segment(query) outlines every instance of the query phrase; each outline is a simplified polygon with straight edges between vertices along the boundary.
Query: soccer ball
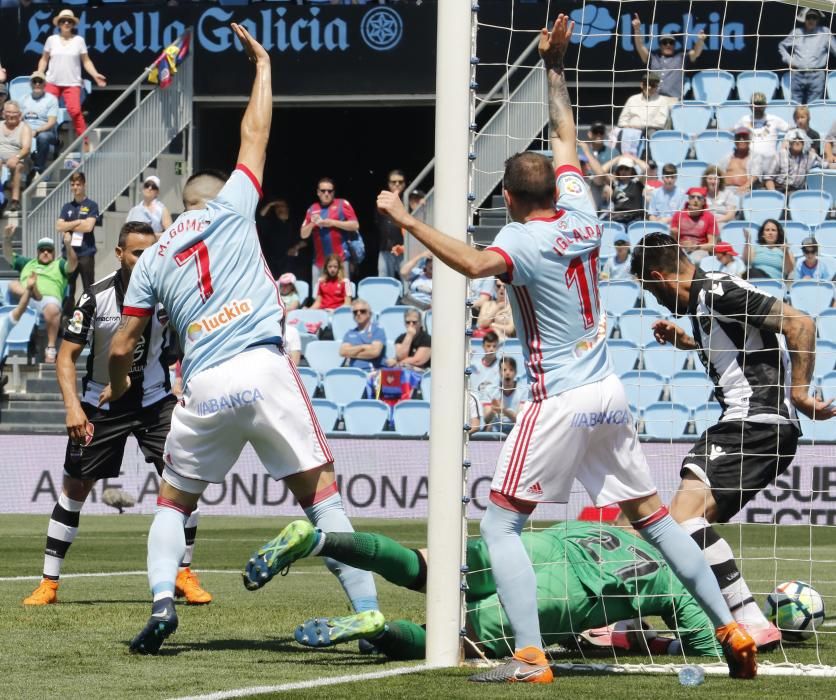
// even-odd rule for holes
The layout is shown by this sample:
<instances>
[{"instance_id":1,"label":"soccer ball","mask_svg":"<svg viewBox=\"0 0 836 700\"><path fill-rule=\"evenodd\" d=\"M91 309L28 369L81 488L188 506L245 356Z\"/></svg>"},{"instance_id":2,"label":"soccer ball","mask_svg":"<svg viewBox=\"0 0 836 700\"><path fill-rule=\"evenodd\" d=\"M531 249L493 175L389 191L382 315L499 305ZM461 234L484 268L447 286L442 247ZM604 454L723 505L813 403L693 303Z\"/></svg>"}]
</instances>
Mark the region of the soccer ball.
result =
<instances>
[{"instance_id":1,"label":"soccer ball","mask_svg":"<svg viewBox=\"0 0 836 700\"><path fill-rule=\"evenodd\" d=\"M819 593L808 584L801 581L791 581L780 584L767 598L763 609L765 616L781 630L783 638L788 641L801 641L811 637L816 627L823 622L825 615L823 601Z\"/></svg>"}]
</instances>

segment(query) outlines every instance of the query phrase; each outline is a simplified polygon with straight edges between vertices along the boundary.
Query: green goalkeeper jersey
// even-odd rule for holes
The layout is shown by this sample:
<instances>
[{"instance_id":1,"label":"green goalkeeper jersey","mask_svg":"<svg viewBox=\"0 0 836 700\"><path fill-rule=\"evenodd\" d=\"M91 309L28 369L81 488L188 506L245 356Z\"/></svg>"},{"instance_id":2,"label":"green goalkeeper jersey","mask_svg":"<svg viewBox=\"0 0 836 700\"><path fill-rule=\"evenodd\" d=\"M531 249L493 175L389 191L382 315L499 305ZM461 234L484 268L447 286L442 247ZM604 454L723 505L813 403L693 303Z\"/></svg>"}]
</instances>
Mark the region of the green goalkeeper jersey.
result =
<instances>
[{"instance_id":1,"label":"green goalkeeper jersey","mask_svg":"<svg viewBox=\"0 0 836 700\"><path fill-rule=\"evenodd\" d=\"M644 616L661 616L670 629L678 633L686 653L698 655L719 655L721 651L715 640L712 624L699 605L653 547L634 535L616 527L578 522L563 522L542 530L523 533L523 540L535 570L541 633L547 645L571 639L584 630ZM510 625L499 603L491 572L487 547L481 539L471 539L468 544L467 557L468 573L467 610L468 622L476 635L495 656L502 657L514 650Z\"/></svg>"}]
</instances>

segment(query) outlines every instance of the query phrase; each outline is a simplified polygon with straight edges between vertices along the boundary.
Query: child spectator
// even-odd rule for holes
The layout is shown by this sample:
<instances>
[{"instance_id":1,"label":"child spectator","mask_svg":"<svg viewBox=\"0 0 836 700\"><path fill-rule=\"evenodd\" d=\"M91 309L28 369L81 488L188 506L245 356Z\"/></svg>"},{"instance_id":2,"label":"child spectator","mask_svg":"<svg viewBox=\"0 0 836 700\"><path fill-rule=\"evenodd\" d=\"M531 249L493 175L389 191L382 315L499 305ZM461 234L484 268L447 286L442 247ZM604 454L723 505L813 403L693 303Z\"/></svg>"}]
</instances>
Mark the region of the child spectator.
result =
<instances>
[{"instance_id":1,"label":"child spectator","mask_svg":"<svg viewBox=\"0 0 836 700\"><path fill-rule=\"evenodd\" d=\"M493 331L488 331L482 338L482 352L477 361L470 366L470 390L476 394L482 404L490 404L490 391L492 386L496 384L499 371L499 362L497 354L499 343L498 335Z\"/></svg>"},{"instance_id":2,"label":"child spectator","mask_svg":"<svg viewBox=\"0 0 836 700\"><path fill-rule=\"evenodd\" d=\"M128 211L126 221L135 221L149 224L158 236L172 224L172 218L168 209L158 198L160 187L160 178L152 174L144 179L142 191L142 201Z\"/></svg>"},{"instance_id":3,"label":"child spectator","mask_svg":"<svg viewBox=\"0 0 836 700\"><path fill-rule=\"evenodd\" d=\"M724 171L718 165L709 165L702 174L701 185L706 191L706 201L708 209L714 217L718 227L729 221L734 219L737 213L738 201L737 197L731 190L726 188Z\"/></svg>"},{"instance_id":4,"label":"child spectator","mask_svg":"<svg viewBox=\"0 0 836 700\"><path fill-rule=\"evenodd\" d=\"M400 269L401 278L408 282L408 292L403 299L403 304L414 306L420 309L429 309L432 301L432 286L433 264L432 255L425 251L415 256L403 264Z\"/></svg>"},{"instance_id":5,"label":"child spectator","mask_svg":"<svg viewBox=\"0 0 836 700\"><path fill-rule=\"evenodd\" d=\"M600 275L600 280L632 280L633 278L630 272L630 246L629 241L620 238L614 241L615 256L608 258L604 263Z\"/></svg>"},{"instance_id":6,"label":"child spectator","mask_svg":"<svg viewBox=\"0 0 836 700\"><path fill-rule=\"evenodd\" d=\"M678 242L681 247L695 264L708 255L712 254L715 240L719 233L715 219L711 213L706 207L706 190L699 187L692 187L687 190L688 199L686 206L683 210L675 213L671 223L671 234Z\"/></svg>"},{"instance_id":7,"label":"child spectator","mask_svg":"<svg viewBox=\"0 0 836 700\"><path fill-rule=\"evenodd\" d=\"M823 155L821 140L821 135L815 130L810 127L810 108L803 104L796 107L793 114L793 118L795 127L802 130L811 141L811 148L814 149L819 156Z\"/></svg>"},{"instance_id":8,"label":"child spectator","mask_svg":"<svg viewBox=\"0 0 836 700\"><path fill-rule=\"evenodd\" d=\"M836 275L836 260L829 256L820 256L818 253L818 243L815 237L806 237L802 242L802 256L798 261L795 268L795 280L806 279L829 281L833 280Z\"/></svg>"},{"instance_id":9,"label":"child spectator","mask_svg":"<svg viewBox=\"0 0 836 700\"><path fill-rule=\"evenodd\" d=\"M334 253L325 258L324 271L320 277L315 300L311 308L331 311L342 306L347 306L351 304L350 288L345 276L343 263L340 257Z\"/></svg>"},{"instance_id":10,"label":"child spectator","mask_svg":"<svg viewBox=\"0 0 836 700\"><path fill-rule=\"evenodd\" d=\"M298 292L296 288L296 276L292 273L288 272L283 274L279 277L280 295L286 312L290 312L299 308L301 303Z\"/></svg>"},{"instance_id":11,"label":"child spectator","mask_svg":"<svg viewBox=\"0 0 836 700\"><path fill-rule=\"evenodd\" d=\"M516 337L515 329L510 304L508 303L506 286L501 280L495 280L495 299L487 301L481 306L477 322L477 327L472 336L479 338L491 330L501 339Z\"/></svg>"},{"instance_id":12,"label":"child spectator","mask_svg":"<svg viewBox=\"0 0 836 700\"><path fill-rule=\"evenodd\" d=\"M745 245L744 250L744 259L749 268L748 278L764 278L780 280L788 280L794 269L794 261L789 249L785 242L785 234L782 226L776 219L768 219L759 227L756 245L750 242L751 235L748 229L744 230Z\"/></svg>"},{"instance_id":13,"label":"child spectator","mask_svg":"<svg viewBox=\"0 0 836 700\"><path fill-rule=\"evenodd\" d=\"M528 387L517 381L517 363L513 357L505 356L501 362L499 384L493 387L491 391L491 404L486 410L484 420L487 427L491 430L509 434L516 420L521 402L526 399L528 392Z\"/></svg>"},{"instance_id":14,"label":"child spectator","mask_svg":"<svg viewBox=\"0 0 836 700\"><path fill-rule=\"evenodd\" d=\"M738 254L731 244L723 242L715 244L714 251L714 255L721 266L716 271L745 278L747 269L745 263L740 259Z\"/></svg>"}]
</instances>

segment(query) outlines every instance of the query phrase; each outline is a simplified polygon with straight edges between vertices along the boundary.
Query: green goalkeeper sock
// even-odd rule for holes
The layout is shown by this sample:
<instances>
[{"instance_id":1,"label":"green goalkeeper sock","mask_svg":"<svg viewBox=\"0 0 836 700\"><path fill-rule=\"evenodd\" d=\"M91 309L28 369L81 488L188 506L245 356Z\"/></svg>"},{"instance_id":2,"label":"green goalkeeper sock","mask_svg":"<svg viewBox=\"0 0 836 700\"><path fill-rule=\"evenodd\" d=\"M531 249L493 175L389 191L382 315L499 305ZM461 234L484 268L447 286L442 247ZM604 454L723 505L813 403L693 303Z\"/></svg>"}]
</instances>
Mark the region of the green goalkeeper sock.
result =
<instances>
[{"instance_id":1,"label":"green goalkeeper sock","mask_svg":"<svg viewBox=\"0 0 836 700\"><path fill-rule=\"evenodd\" d=\"M380 636L371 641L381 652L391 659L396 660L408 660L421 659L425 658L426 631L423 627L407 620L397 620L387 623L387 630Z\"/></svg>"},{"instance_id":2,"label":"green goalkeeper sock","mask_svg":"<svg viewBox=\"0 0 836 700\"><path fill-rule=\"evenodd\" d=\"M422 589L426 582L426 566L424 558L415 550L406 548L390 538L378 534L357 532L351 533L328 532L322 534L326 540L317 555L330 557L347 565L379 574L388 581L396 585L414 590Z\"/></svg>"}]
</instances>

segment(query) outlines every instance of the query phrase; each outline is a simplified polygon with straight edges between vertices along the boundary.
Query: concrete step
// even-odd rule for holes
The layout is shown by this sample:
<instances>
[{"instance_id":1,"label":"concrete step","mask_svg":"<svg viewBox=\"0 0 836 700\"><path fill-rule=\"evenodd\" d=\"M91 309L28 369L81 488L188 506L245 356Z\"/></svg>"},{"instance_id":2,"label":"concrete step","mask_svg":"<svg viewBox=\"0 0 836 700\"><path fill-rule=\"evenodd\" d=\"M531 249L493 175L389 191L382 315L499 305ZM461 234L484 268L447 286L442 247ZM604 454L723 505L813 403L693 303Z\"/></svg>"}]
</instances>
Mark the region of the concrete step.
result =
<instances>
[{"instance_id":1,"label":"concrete step","mask_svg":"<svg viewBox=\"0 0 836 700\"><path fill-rule=\"evenodd\" d=\"M45 377L26 378L25 382L25 387L26 395L33 394L50 393L57 394L59 390L56 376ZM81 389L81 382L77 381L77 391L80 395Z\"/></svg>"},{"instance_id":2,"label":"concrete step","mask_svg":"<svg viewBox=\"0 0 836 700\"><path fill-rule=\"evenodd\" d=\"M2 423L13 423L35 427L44 427L48 426L52 428L65 426L65 413L62 405L55 408L42 409L32 408L19 408L10 404L9 408L2 413ZM38 403L32 402L35 406Z\"/></svg>"},{"instance_id":3,"label":"concrete step","mask_svg":"<svg viewBox=\"0 0 836 700\"><path fill-rule=\"evenodd\" d=\"M9 395L8 411L37 411L44 412L59 411L63 416L64 410L63 402L53 396L44 400L33 399L27 395Z\"/></svg>"},{"instance_id":4,"label":"concrete step","mask_svg":"<svg viewBox=\"0 0 836 700\"><path fill-rule=\"evenodd\" d=\"M9 422L4 412L0 426L0 434L28 435L35 434L66 435L66 429L64 424L44 425L35 425L24 423Z\"/></svg>"},{"instance_id":5,"label":"concrete step","mask_svg":"<svg viewBox=\"0 0 836 700\"><path fill-rule=\"evenodd\" d=\"M63 401L60 394L56 391L36 392L27 391L26 393L12 394L8 395L10 405L13 404L18 407L25 402L35 402L42 405L46 402L50 402L60 404L63 408Z\"/></svg>"}]
</instances>

